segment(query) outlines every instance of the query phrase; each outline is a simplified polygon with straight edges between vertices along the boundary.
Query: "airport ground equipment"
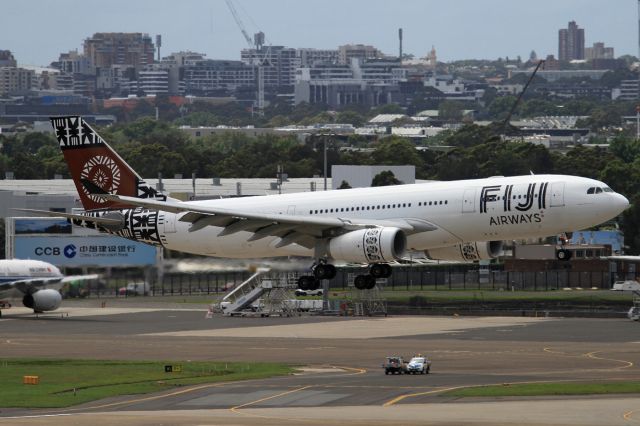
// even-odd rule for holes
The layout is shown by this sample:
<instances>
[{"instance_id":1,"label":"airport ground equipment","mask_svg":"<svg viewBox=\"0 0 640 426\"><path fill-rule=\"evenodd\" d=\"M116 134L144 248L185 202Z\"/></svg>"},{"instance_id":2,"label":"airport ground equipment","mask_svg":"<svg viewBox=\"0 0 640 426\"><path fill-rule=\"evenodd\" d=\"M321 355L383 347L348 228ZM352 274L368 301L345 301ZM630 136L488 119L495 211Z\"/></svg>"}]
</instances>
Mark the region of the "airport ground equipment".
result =
<instances>
[{"instance_id":1,"label":"airport ground equipment","mask_svg":"<svg viewBox=\"0 0 640 426\"><path fill-rule=\"evenodd\" d=\"M385 374L401 374L406 373L406 369L407 365L402 356L388 356L382 366L385 370Z\"/></svg>"},{"instance_id":2,"label":"airport ground equipment","mask_svg":"<svg viewBox=\"0 0 640 426\"><path fill-rule=\"evenodd\" d=\"M387 279L377 279L374 287L369 289L359 289L355 286L354 282L358 275L349 273L348 278L348 286L350 290L347 303L353 311L353 316L366 316L387 315L387 302L382 292Z\"/></svg>"},{"instance_id":3,"label":"airport ground equipment","mask_svg":"<svg viewBox=\"0 0 640 426\"><path fill-rule=\"evenodd\" d=\"M268 316L276 314L287 316L296 315L299 311L298 306L292 302L297 284L297 274L292 272L272 273L268 268L259 268L254 274L223 297L220 307L224 315L228 316L253 315Z\"/></svg>"},{"instance_id":4,"label":"airport ground equipment","mask_svg":"<svg viewBox=\"0 0 640 426\"><path fill-rule=\"evenodd\" d=\"M636 321L640 321L640 285L638 285L639 289L634 290L633 293L633 305L628 312L628 318L631 320Z\"/></svg>"},{"instance_id":5,"label":"airport ground equipment","mask_svg":"<svg viewBox=\"0 0 640 426\"><path fill-rule=\"evenodd\" d=\"M411 359L407 365L405 370L407 374L429 374L430 371L431 361L425 357L421 355L417 355Z\"/></svg>"}]
</instances>

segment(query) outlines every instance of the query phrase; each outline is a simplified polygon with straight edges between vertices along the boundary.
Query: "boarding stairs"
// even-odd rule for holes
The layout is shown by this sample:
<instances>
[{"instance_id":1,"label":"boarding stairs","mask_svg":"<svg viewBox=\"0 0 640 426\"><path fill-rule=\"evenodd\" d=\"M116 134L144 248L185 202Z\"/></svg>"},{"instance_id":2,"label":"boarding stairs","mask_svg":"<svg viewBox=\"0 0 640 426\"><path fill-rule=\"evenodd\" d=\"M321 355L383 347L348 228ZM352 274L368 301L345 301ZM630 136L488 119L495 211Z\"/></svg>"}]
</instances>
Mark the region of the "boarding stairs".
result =
<instances>
[{"instance_id":1,"label":"boarding stairs","mask_svg":"<svg viewBox=\"0 0 640 426\"><path fill-rule=\"evenodd\" d=\"M224 296L220 304L224 315L232 315L237 314L246 309L250 308L252 304L256 301L270 288L272 283L268 281L263 282L262 277L269 272L269 268L258 268L255 273Z\"/></svg>"},{"instance_id":2,"label":"boarding stairs","mask_svg":"<svg viewBox=\"0 0 640 426\"><path fill-rule=\"evenodd\" d=\"M269 268L259 268L252 276L224 296L220 304L224 316L254 315L267 316L276 313L288 316L293 315L296 308L287 303L293 298L293 292L297 286L297 274L270 274Z\"/></svg>"}]
</instances>

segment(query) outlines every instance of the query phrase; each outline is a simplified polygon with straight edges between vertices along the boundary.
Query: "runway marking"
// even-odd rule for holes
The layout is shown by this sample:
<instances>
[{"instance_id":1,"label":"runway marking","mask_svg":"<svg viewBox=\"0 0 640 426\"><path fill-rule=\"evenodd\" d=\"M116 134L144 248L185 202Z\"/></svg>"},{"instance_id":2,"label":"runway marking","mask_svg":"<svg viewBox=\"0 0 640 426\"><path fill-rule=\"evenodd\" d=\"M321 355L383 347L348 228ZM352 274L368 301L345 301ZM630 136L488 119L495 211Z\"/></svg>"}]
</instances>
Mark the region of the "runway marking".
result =
<instances>
[{"instance_id":1,"label":"runway marking","mask_svg":"<svg viewBox=\"0 0 640 426\"><path fill-rule=\"evenodd\" d=\"M236 383L234 382L225 382L223 383L219 383L207 384L188 388L166 394L152 396L117 402L86 407L75 407L64 409L53 410L54 415L60 415L57 413L63 413L77 411L84 411L114 407L118 406L127 405L150 401L174 396L188 393L207 388L220 387Z\"/></svg>"},{"instance_id":2,"label":"runway marking","mask_svg":"<svg viewBox=\"0 0 640 426\"><path fill-rule=\"evenodd\" d=\"M319 386L313 385L307 385L290 390L243 404L230 408L229 410L234 413L257 418L284 420L299 422L316 421L312 419L293 418L274 416L267 416L250 413L240 409L242 409L252 405L258 404L262 402L305 390L310 388L319 387L327 387L331 385L323 385ZM351 372L340 376L340 377L365 374L367 371L366 369L341 366L332 366L333 368L345 370Z\"/></svg>"},{"instance_id":3,"label":"runway marking","mask_svg":"<svg viewBox=\"0 0 640 426\"><path fill-rule=\"evenodd\" d=\"M474 387L472 386L457 386L455 387L443 388L439 388L434 390L422 392L408 394L404 394L390 400L383 404L383 407L391 406L407 398L415 397L445 392L446 391L455 390L468 387Z\"/></svg>"},{"instance_id":4,"label":"runway marking","mask_svg":"<svg viewBox=\"0 0 640 426\"><path fill-rule=\"evenodd\" d=\"M584 355L586 356L586 357L594 359L604 360L618 362L625 364L625 365L619 367L613 368L616 370L620 370L632 367L635 363L628 361L624 360L620 360L611 358L607 358L595 356L595 354L600 353L605 351L594 351Z\"/></svg>"},{"instance_id":5,"label":"runway marking","mask_svg":"<svg viewBox=\"0 0 640 426\"><path fill-rule=\"evenodd\" d=\"M597 370L603 371L610 370L621 370L629 368L634 366L634 363L630 361L616 359L612 358L607 358L594 355L605 351L596 351L575 355L560 351L556 351L551 348L547 347L543 349L543 351L551 354L568 357L581 358L588 358L598 360L610 361L625 364L618 367L603 369L594 369Z\"/></svg>"},{"instance_id":6,"label":"runway marking","mask_svg":"<svg viewBox=\"0 0 640 426\"><path fill-rule=\"evenodd\" d=\"M283 396L287 395L307 389L313 387L313 385L309 385L300 387L287 391L279 393L275 395L272 395L268 397L261 398L257 400L249 402L236 406L230 408L230 411L237 413L239 409L252 405L258 404L265 401L277 398Z\"/></svg>"},{"instance_id":7,"label":"runway marking","mask_svg":"<svg viewBox=\"0 0 640 426\"><path fill-rule=\"evenodd\" d=\"M622 415L623 419L627 421L636 421L639 419L633 418L633 414L637 413L640 409L636 409L627 412Z\"/></svg>"},{"instance_id":8,"label":"runway marking","mask_svg":"<svg viewBox=\"0 0 640 426\"><path fill-rule=\"evenodd\" d=\"M346 374L343 376L347 376L364 374L368 371L366 369L349 367L339 366L334 366L334 368L348 370L353 371L353 373Z\"/></svg>"}]
</instances>

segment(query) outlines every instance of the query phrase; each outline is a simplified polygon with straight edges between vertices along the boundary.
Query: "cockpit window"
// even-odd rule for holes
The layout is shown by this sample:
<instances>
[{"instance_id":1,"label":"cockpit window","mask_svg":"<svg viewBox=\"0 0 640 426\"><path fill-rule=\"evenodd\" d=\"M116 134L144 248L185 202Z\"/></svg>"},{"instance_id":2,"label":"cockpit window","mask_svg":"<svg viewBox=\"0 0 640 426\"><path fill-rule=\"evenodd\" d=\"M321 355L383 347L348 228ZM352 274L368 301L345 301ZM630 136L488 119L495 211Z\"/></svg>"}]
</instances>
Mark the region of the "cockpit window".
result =
<instances>
[{"instance_id":1,"label":"cockpit window","mask_svg":"<svg viewBox=\"0 0 640 426\"><path fill-rule=\"evenodd\" d=\"M614 192L610 187L604 187L603 190L605 192L612 192L610 193Z\"/></svg>"},{"instance_id":2,"label":"cockpit window","mask_svg":"<svg viewBox=\"0 0 640 426\"><path fill-rule=\"evenodd\" d=\"M595 191L596 194L602 193L603 192L602 188L598 187L597 187Z\"/></svg>"},{"instance_id":3,"label":"cockpit window","mask_svg":"<svg viewBox=\"0 0 640 426\"><path fill-rule=\"evenodd\" d=\"M594 194L595 190L595 189L596 188L592 187L587 190L587 194Z\"/></svg>"}]
</instances>

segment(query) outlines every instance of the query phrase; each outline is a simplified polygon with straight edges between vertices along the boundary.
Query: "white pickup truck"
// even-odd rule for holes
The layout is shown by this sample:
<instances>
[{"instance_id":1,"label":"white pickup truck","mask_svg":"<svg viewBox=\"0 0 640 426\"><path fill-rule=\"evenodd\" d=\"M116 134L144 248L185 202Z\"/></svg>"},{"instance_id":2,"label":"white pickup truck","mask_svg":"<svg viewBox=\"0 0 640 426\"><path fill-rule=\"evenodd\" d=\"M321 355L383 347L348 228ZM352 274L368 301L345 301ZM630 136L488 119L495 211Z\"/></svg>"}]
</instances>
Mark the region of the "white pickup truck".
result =
<instances>
[{"instance_id":1,"label":"white pickup truck","mask_svg":"<svg viewBox=\"0 0 640 426\"><path fill-rule=\"evenodd\" d=\"M421 356L417 356L412 358L407 365L405 370L407 374L429 374L430 370L431 361L426 358L427 357Z\"/></svg>"}]
</instances>

